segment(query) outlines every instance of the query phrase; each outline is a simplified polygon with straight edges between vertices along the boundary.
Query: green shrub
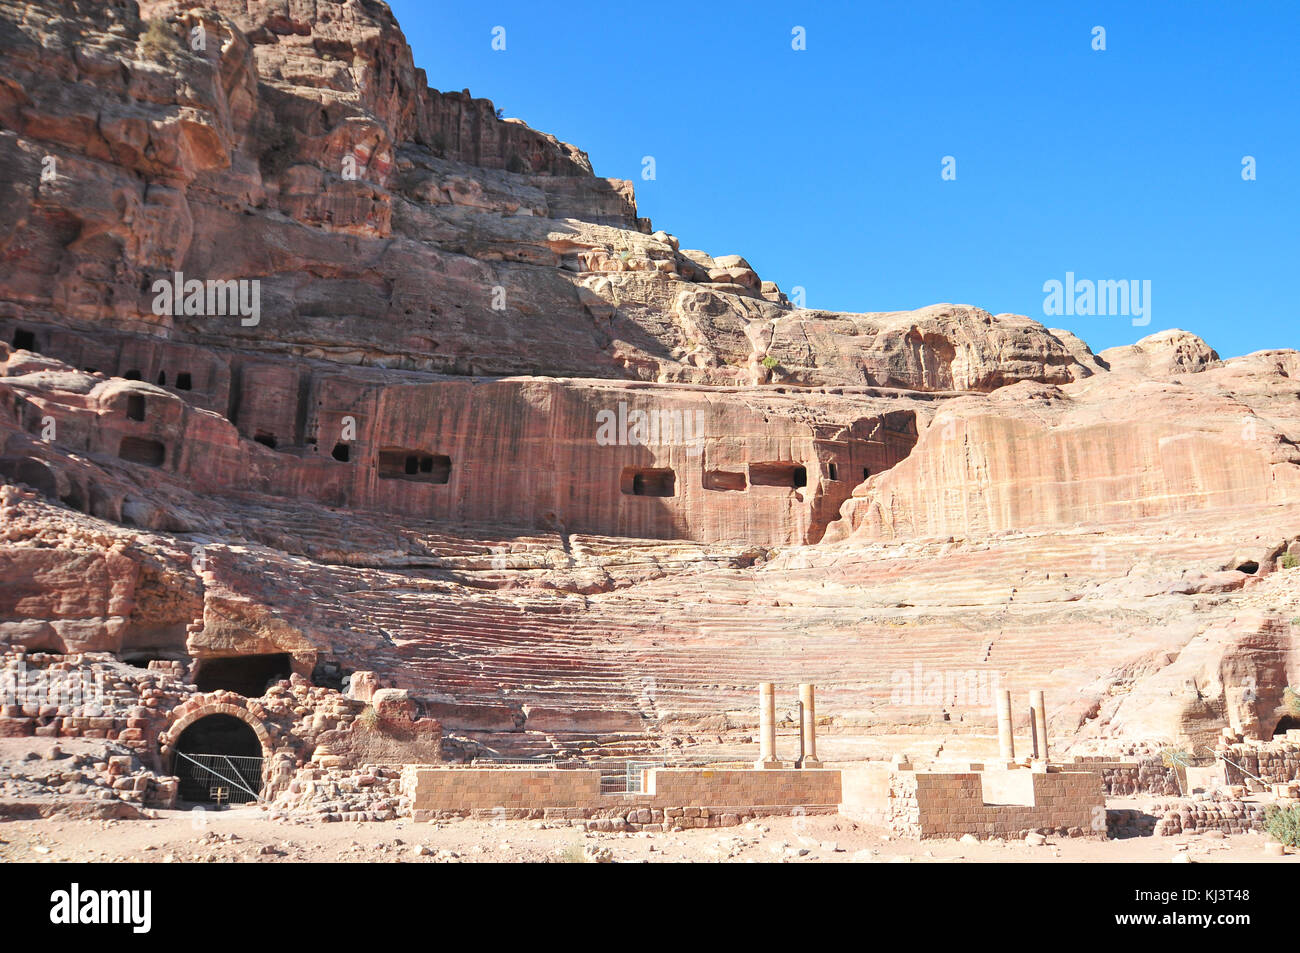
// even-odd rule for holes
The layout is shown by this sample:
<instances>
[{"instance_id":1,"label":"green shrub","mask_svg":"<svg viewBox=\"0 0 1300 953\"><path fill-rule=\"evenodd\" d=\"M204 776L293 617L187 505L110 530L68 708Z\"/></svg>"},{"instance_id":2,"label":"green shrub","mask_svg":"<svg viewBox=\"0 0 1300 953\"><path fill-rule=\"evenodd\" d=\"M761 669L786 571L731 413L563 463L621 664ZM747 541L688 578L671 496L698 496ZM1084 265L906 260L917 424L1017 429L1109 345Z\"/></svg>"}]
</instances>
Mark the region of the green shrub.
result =
<instances>
[{"instance_id":1,"label":"green shrub","mask_svg":"<svg viewBox=\"0 0 1300 953\"><path fill-rule=\"evenodd\" d=\"M1295 717L1300 718L1300 692L1289 686L1284 689L1283 699L1289 713Z\"/></svg>"},{"instance_id":2,"label":"green shrub","mask_svg":"<svg viewBox=\"0 0 1300 953\"><path fill-rule=\"evenodd\" d=\"M367 705L355 720L357 725L366 730L373 731L378 727L379 722L379 718L376 710L373 706Z\"/></svg>"},{"instance_id":3,"label":"green shrub","mask_svg":"<svg viewBox=\"0 0 1300 953\"><path fill-rule=\"evenodd\" d=\"M557 861L561 863L583 863L587 862L583 844L578 843L570 845L564 849L562 853L558 856Z\"/></svg>"},{"instance_id":4,"label":"green shrub","mask_svg":"<svg viewBox=\"0 0 1300 953\"><path fill-rule=\"evenodd\" d=\"M1300 566L1300 556L1289 552L1282 555L1280 562L1281 568L1289 570Z\"/></svg>"},{"instance_id":5,"label":"green shrub","mask_svg":"<svg viewBox=\"0 0 1300 953\"><path fill-rule=\"evenodd\" d=\"M297 138L293 128L277 125L268 130L266 136L266 146L259 157L259 166L265 178L277 178L295 163L297 155Z\"/></svg>"},{"instance_id":6,"label":"green shrub","mask_svg":"<svg viewBox=\"0 0 1300 953\"><path fill-rule=\"evenodd\" d=\"M1163 764L1169 768L1174 768L1186 765L1190 759L1189 753L1183 750L1179 749L1168 748L1161 751L1161 759Z\"/></svg>"},{"instance_id":7,"label":"green shrub","mask_svg":"<svg viewBox=\"0 0 1300 953\"><path fill-rule=\"evenodd\" d=\"M764 367L770 370L775 369L778 365L777 359L770 355L763 357L761 362Z\"/></svg>"},{"instance_id":8,"label":"green shrub","mask_svg":"<svg viewBox=\"0 0 1300 953\"><path fill-rule=\"evenodd\" d=\"M158 51L180 52L181 47L173 29L165 20L160 18L147 21L146 28L140 38L140 43L143 48Z\"/></svg>"},{"instance_id":9,"label":"green shrub","mask_svg":"<svg viewBox=\"0 0 1300 953\"><path fill-rule=\"evenodd\" d=\"M1292 805L1287 807L1271 806L1266 813L1265 820L1265 829L1270 838L1275 841L1293 847L1300 847L1300 805Z\"/></svg>"}]
</instances>

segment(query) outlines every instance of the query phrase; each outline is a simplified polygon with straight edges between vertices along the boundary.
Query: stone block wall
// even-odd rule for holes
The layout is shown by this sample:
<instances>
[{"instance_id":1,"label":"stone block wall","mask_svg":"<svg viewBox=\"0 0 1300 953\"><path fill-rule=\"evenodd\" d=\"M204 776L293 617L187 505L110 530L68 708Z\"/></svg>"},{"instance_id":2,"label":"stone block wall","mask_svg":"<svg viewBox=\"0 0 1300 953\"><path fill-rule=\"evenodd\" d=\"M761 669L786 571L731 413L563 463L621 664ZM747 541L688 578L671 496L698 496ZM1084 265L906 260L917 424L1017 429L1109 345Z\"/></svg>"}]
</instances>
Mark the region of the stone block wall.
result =
<instances>
[{"instance_id":1,"label":"stone block wall","mask_svg":"<svg viewBox=\"0 0 1300 953\"><path fill-rule=\"evenodd\" d=\"M588 808L598 805L601 799L599 770L539 768L444 768L408 767L403 774L403 787L418 821L423 812L463 812L504 810L510 812L543 810L549 808Z\"/></svg>"},{"instance_id":2,"label":"stone block wall","mask_svg":"<svg viewBox=\"0 0 1300 953\"><path fill-rule=\"evenodd\" d=\"M833 813L841 797L839 770L742 770L699 768L655 768L646 773L646 793L600 794L600 771L589 769L517 768L480 768L408 766L403 773L402 791L417 822L442 814L499 814L505 817L550 817L597 818L616 828L728 826L758 814Z\"/></svg>"},{"instance_id":3,"label":"stone block wall","mask_svg":"<svg viewBox=\"0 0 1300 953\"><path fill-rule=\"evenodd\" d=\"M1132 761L1120 761L1089 757L1075 757L1072 767L1076 770L1092 771L1099 774L1106 794L1110 796L1125 796L1141 794L1151 794L1159 796L1180 796L1183 792L1178 777L1173 768L1167 766L1158 758L1150 758Z\"/></svg>"},{"instance_id":4,"label":"stone block wall","mask_svg":"<svg viewBox=\"0 0 1300 953\"><path fill-rule=\"evenodd\" d=\"M1300 742L1274 741L1229 745L1225 751L1227 784L1248 784L1252 779L1241 768L1258 777L1266 784L1278 784L1300 779Z\"/></svg>"},{"instance_id":5,"label":"stone block wall","mask_svg":"<svg viewBox=\"0 0 1300 953\"><path fill-rule=\"evenodd\" d=\"M969 834L982 838L1020 838L1030 831L1051 832L1071 836L1104 836L1106 828L1105 797L1100 774L1086 771L1031 772L1027 770L941 773L867 768L846 772L844 813L875 823L883 823L901 835L922 838L958 837Z\"/></svg>"},{"instance_id":6,"label":"stone block wall","mask_svg":"<svg viewBox=\"0 0 1300 953\"><path fill-rule=\"evenodd\" d=\"M979 774L916 774L916 795L918 819L921 838L954 837L970 834L980 837L1021 837L1031 831L1050 831L1071 836L1105 835L1105 796L1099 775L1089 772L1058 772L1042 774L1025 772L1030 778L1032 804L988 804L984 802L984 787Z\"/></svg>"},{"instance_id":7,"label":"stone block wall","mask_svg":"<svg viewBox=\"0 0 1300 953\"><path fill-rule=\"evenodd\" d=\"M1216 830L1226 833L1241 833L1253 830L1263 830L1265 806L1236 799L1217 800L1187 800L1153 805L1150 812L1160 818L1155 825L1154 832L1157 836L1167 836Z\"/></svg>"}]
</instances>

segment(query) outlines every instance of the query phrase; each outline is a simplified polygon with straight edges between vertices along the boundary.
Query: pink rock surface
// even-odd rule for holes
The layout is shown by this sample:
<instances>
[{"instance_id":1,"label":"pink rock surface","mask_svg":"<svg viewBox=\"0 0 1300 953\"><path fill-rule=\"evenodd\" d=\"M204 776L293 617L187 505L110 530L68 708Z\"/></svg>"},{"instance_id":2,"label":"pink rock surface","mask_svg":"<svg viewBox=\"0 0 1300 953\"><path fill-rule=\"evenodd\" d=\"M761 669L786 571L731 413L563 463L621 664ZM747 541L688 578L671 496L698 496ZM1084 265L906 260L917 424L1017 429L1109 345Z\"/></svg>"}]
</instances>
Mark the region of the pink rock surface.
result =
<instances>
[{"instance_id":1,"label":"pink rock surface","mask_svg":"<svg viewBox=\"0 0 1300 953\"><path fill-rule=\"evenodd\" d=\"M177 3L34 2L0 8L0 642L59 653L95 650L181 661L286 655L298 680L374 672L358 692L408 691L420 746L464 753L613 755L673 751L751 758L755 682L817 682L823 758L992 753L991 685L1046 690L1059 751L1204 743L1225 726L1268 736L1283 715L1282 687L1296 683L1294 570L1281 554L1300 547L1300 353L1282 349L1224 361L1199 337L1173 330L1095 356L1075 334L963 304L851 315L795 308L742 257L689 250L639 216L631 183L595 177L585 154L467 94L430 91L388 9L362 0L213 0L201 9ZM259 318L155 311L153 284L181 273L190 280L259 281ZM357 735L333 739L340 750L388 750ZM22 711L4 713L2 730L37 730ZM783 688L782 723L791 723L794 690ZM660 428L636 438L638 413Z\"/></svg>"}]
</instances>

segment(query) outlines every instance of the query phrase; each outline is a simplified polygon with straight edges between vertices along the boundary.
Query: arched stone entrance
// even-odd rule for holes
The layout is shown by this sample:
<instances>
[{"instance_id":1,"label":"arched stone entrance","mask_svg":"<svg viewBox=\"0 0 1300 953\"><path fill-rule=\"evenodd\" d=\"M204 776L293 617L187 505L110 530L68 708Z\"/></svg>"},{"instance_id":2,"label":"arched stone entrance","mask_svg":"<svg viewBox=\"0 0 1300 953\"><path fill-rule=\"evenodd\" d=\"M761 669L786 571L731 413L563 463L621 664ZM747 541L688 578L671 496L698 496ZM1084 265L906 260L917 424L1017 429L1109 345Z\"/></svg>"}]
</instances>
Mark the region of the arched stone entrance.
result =
<instances>
[{"instance_id":1,"label":"arched stone entrance","mask_svg":"<svg viewBox=\"0 0 1300 953\"><path fill-rule=\"evenodd\" d=\"M244 709L228 704L212 703L197 706L180 716L163 734L161 752L165 769L180 778L180 797L186 801L242 803L254 800L265 784L266 764L272 750L271 738L264 725Z\"/></svg>"},{"instance_id":2,"label":"arched stone entrance","mask_svg":"<svg viewBox=\"0 0 1300 953\"><path fill-rule=\"evenodd\" d=\"M1273 737L1284 736L1288 730L1293 730L1300 729L1300 718L1288 715L1281 718L1273 730Z\"/></svg>"}]
</instances>

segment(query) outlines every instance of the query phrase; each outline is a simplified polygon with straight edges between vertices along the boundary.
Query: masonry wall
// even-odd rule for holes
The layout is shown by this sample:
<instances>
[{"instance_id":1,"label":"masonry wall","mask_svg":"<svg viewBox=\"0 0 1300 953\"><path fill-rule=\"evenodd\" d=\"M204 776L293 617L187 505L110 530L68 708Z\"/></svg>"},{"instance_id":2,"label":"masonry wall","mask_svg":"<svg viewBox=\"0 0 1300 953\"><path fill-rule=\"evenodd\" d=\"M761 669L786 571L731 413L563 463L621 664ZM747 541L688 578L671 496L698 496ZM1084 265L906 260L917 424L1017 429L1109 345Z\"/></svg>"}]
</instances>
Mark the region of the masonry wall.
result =
<instances>
[{"instance_id":1,"label":"masonry wall","mask_svg":"<svg viewBox=\"0 0 1300 953\"><path fill-rule=\"evenodd\" d=\"M1231 745L1225 753L1229 763L1225 764L1227 784L1246 784L1252 780L1241 768L1263 780L1267 784L1278 784L1300 779L1300 732L1292 732L1298 736L1293 740Z\"/></svg>"},{"instance_id":2,"label":"masonry wall","mask_svg":"<svg viewBox=\"0 0 1300 953\"><path fill-rule=\"evenodd\" d=\"M1151 814L1159 818L1153 829L1156 836L1170 836L1216 830L1226 833L1239 833L1264 830L1265 807L1261 804L1246 802L1236 799L1227 799L1212 801L1196 801L1184 800L1166 804L1155 804L1150 809Z\"/></svg>"},{"instance_id":3,"label":"masonry wall","mask_svg":"<svg viewBox=\"0 0 1300 953\"><path fill-rule=\"evenodd\" d=\"M1152 794L1162 796L1177 796L1181 794L1178 776L1173 768L1167 766L1158 758L1151 758L1135 761L1117 761L1091 757L1076 757L1072 765L1073 770L1093 771L1100 775L1105 792L1112 796L1123 796L1139 794Z\"/></svg>"},{"instance_id":4,"label":"masonry wall","mask_svg":"<svg viewBox=\"0 0 1300 953\"><path fill-rule=\"evenodd\" d=\"M647 770L645 794L601 794L599 770L542 768L435 768L411 766L404 771L403 788L417 822L441 814L505 811L506 816L618 816L637 826L653 824L708 827L735 824L744 816L797 812L834 813L841 797L839 770L716 770L708 768L660 768Z\"/></svg>"},{"instance_id":5,"label":"masonry wall","mask_svg":"<svg viewBox=\"0 0 1300 953\"><path fill-rule=\"evenodd\" d=\"M1100 774L1086 771L1054 771L1042 774L1025 770L948 773L896 770L882 764L845 771L843 812L871 823L880 823L905 836L924 838L958 837L968 834L983 838L1016 838L1032 831L1050 831L1069 836L1105 835L1105 797Z\"/></svg>"}]
</instances>

